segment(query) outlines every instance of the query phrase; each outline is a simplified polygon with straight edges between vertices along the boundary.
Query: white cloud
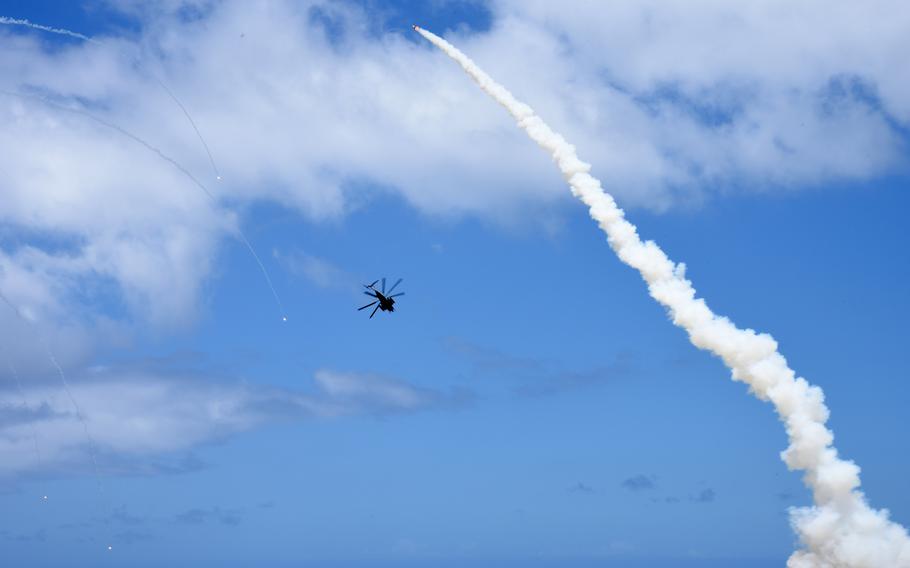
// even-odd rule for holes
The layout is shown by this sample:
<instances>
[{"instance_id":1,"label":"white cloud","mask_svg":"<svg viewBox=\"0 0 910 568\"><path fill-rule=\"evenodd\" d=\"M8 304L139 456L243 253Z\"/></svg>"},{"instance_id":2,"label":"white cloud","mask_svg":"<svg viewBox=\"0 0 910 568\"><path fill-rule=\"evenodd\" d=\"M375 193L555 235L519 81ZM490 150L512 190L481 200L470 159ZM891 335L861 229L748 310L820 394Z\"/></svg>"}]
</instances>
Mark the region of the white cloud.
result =
<instances>
[{"instance_id":1,"label":"white cloud","mask_svg":"<svg viewBox=\"0 0 910 568\"><path fill-rule=\"evenodd\" d=\"M659 183L690 185L711 182L747 187L781 186L790 187L844 179L863 179L905 164L906 141L889 125L889 119L907 125L910 119L910 78L897 72L910 45L910 15L901 1L887 0L864 3L833 3L816 0L795 4L781 0L730 3L716 0L591 3L499 0L501 29L529 26L561 36L569 65L581 80L601 74L620 94L620 100L636 102L629 110L606 99L583 110L592 116L581 133L585 151L591 131L606 132L617 141L642 141L660 156ZM609 183L613 174L609 162L601 162L596 145L583 154ZM513 85L521 80L493 68L494 75ZM524 100L536 93L533 88L514 88ZM623 198L624 186L608 183L610 191ZM593 96L606 96L610 89L590 88ZM634 177L644 180L648 175L638 167ZM540 114L555 124L541 104ZM625 110L635 121L622 117Z\"/></svg>"},{"instance_id":2,"label":"white cloud","mask_svg":"<svg viewBox=\"0 0 910 568\"><path fill-rule=\"evenodd\" d=\"M315 391L303 391L238 384L193 376L170 376L149 372L96 370L69 379L70 387L97 450L101 471L149 471L157 459L188 450L274 421L359 415L382 416L464 404L468 395L459 391L443 392L417 386L401 380L374 375L320 370L315 375ZM0 453L4 458L0 465L0 476L35 471L66 472L85 470L90 460L89 442L67 395L58 383L24 381L24 397L15 389L11 380L0 384Z\"/></svg>"},{"instance_id":3,"label":"white cloud","mask_svg":"<svg viewBox=\"0 0 910 568\"><path fill-rule=\"evenodd\" d=\"M272 256L291 273L303 277L318 287L328 289L334 288L345 289L349 291L358 292L363 289L354 276L325 258L310 254L301 250L291 250L287 252L281 252L275 249Z\"/></svg>"},{"instance_id":4,"label":"white cloud","mask_svg":"<svg viewBox=\"0 0 910 568\"><path fill-rule=\"evenodd\" d=\"M351 5L333 2L195 2L192 19L174 3L115 3L143 20L136 37L99 37L100 44L67 39L65 45L46 50L46 34L0 26L0 88L44 94L125 129L180 162L225 204L242 206L256 200L276 201L314 219L342 216L380 186L430 215L474 214L500 218L569 197L561 179L508 119L433 50L395 35L371 36L363 14ZM463 32L457 43L579 145L580 154L623 204L663 208L726 188L794 188L842 180L863 180L906 166L906 139L891 126L910 122L910 77L899 71L910 48L908 13L897 0L856 3L725 2L561 3L501 0L492 4L493 28L485 33ZM167 327L193 322L204 281L211 273L219 244L236 229L237 217L212 205L184 174L154 152L101 123L28 99L0 95L0 223L21 234L41 236L28 246L2 246L0 285L15 302L28 305L41 320L60 321L77 312L119 313L116 318ZM157 76L180 98L207 141L224 181L215 181L207 157L179 107L156 82ZM342 38L333 44L308 11L317 4L344 25ZM83 292L101 289L105 301L93 303ZM37 244L47 239L64 242L65 248Z\"/></svg>"},{"instance_id":5,"label":"white cloud","mask_svg":"<svg viewBox=\"0 0 910 568\"><path fill-rule=\"evenodd\" d=\"M375 414L416 410L427 406L448 402L460 402L464 397L457 394L450 398L430 389L422 388L397 380L373 375L366 375L355 373L341 373L322 369L315 374L315 379L320 388L334 401L338 403L340 412L367 412Z\"/></svg>"}]
</instances>

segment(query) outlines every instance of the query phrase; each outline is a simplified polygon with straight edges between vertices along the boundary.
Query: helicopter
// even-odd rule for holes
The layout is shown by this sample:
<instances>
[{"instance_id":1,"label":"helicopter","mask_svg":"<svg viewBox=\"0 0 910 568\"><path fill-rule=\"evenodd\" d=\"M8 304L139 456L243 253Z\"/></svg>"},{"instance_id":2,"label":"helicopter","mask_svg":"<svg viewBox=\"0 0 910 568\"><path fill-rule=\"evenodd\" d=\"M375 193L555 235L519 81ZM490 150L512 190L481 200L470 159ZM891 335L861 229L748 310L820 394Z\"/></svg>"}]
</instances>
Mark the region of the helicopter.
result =
<instances>
[{"instance_id":1,"label":"helicopter","mask_svg":"<svg viewBox=\"0 0 910 568\"><path fill-rule=\"evenodd\" d=\"M404 295L404 291L394 294L390 293L402 282L403 278L399 278L386 292L386 278L384 277L364 286L367 290L363 293L376 299L372 302L359 308L358 311L365 309L376 304L376 306L372 312L370 318L374 316L377 310L392 312L394 311L395 298ZM381 290L376 290L375 285L381 281Z\"/></svg>"}]
</instances>

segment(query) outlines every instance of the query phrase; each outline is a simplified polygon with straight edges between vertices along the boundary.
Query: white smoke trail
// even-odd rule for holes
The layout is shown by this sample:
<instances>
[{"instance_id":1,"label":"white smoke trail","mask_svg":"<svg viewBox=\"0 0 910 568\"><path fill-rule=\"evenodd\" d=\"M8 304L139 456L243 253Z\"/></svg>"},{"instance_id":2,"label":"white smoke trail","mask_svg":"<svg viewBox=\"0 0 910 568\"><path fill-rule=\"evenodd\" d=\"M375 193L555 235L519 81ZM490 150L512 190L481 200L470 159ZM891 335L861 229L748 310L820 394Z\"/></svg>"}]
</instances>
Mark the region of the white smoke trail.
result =
<instances>
[{"instance_id":1,"label":"white smoke trail","mask_svg":"<svg viewBox=\"0 0 910 568\"><path fill-rule=\"evenodd\" d=\"M713 313L685 277L685 264L674 264L653 241L642 241L612 197L604 192L599 181L588 173L590 165L579 160L573 146L547 126L529 106L519 101L455 47L433 34L414 25L415 30L458 63L480 88L506 109L533 140L551 154L574 194L588 206L592 217L606 234L610 245L622 261L640 272L653 298L666 307L674 323L686 330L692 343L719 356L731 370L733 379L746 383L757 397L773 404L788 433L790 446L780 455L789 468L805 471L804 480L813 493L815 506L791 510L791 522L804 547L789 558L787 565L792 568L910 568L910 538L904 528L889 520L887 510L871 510L860 490L859 467L851 461L841 459L833 445L833 434L825 425L829 415L821 389L796 376L778 350L778 345L770 335L736 327L726 318Z\"/></svg>"},{"instance_id":2,"label":"white smoke trail","mask_svg":"<svg viewBox=\"0 0 910 568\"><path fill-rule=\"evenodd\" d=\"M7 25L11 25L27 27L33 29L71 37L90 42L100 44L97 40L85 35L65 29L57 28L34 23L26 19L18 19L0 16L0 24Z\"/></svg>"}]
</instances>

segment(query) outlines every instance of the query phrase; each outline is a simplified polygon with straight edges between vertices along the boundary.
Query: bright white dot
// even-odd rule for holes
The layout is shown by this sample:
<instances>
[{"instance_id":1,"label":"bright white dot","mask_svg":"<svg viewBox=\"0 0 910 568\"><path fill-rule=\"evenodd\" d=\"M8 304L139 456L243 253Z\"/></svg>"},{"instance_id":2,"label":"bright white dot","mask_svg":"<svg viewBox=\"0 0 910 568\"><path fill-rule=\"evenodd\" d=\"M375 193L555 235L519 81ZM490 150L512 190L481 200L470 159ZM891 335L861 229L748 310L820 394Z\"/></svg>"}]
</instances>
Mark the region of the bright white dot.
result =
<instances>
[{"instance_id":1,"label":"bright white dot","mask_svg":"<svg viewBox=\"0 0 910 568\"><path fill-rule=\"evenodd\" d=\"M107 548L110 552L112 550L112 546L109 545Z\"/></svg>"},{"instance_id":2,"label":"bright white dot","mask_svg":"<svg viewBox=\"0 0 910 568\"><path fill-rule=\"evenodd\" d=\"M48 496L46 495L44 495L43 498L43 500L47 501L48 500Z\"/></svg>"},{"instance_id":3,"label":"bright white dot","mask_svg":"<svg viewBox=\"0 0 910 568\"><path fill-rule=\"evenodd\" d=\"M223 180L221 179L223 178L219 175L220 176L216 176L216 179L219 181Z\"/></svg>"},{"instance_id":4,"label":"bright white dot","mask_svg":"<svg viewBox=\"0 0 910 568\"><path fill-rule=\"evenodd\" d=\"M285 322L289 321L287 320L287 316L283 316L282 319Z\"/></svg>"}]
</instances>

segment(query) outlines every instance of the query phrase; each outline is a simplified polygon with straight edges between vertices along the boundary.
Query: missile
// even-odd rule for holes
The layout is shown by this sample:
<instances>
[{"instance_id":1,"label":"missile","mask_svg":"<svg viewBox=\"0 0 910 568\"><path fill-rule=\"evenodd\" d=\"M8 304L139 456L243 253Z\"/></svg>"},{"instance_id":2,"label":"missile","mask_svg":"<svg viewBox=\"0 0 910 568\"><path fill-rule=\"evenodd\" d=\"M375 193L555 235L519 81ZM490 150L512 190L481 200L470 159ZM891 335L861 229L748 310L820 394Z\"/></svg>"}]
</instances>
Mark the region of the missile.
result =
<instances>
[{"instance_id":1,"label":"missile","mask_svg":"<svg viewBox=\"0 0 910 568\"><path fill-rule=\"evenodd\" d=\"M411 26L414 31L420 31L421 28L415 24Z\"/></svg>"}]
</instances>

